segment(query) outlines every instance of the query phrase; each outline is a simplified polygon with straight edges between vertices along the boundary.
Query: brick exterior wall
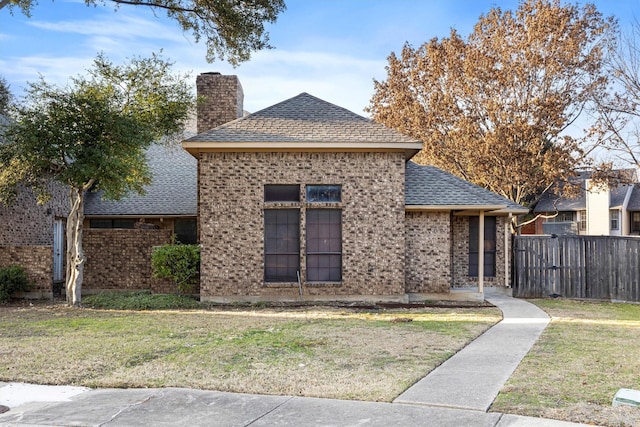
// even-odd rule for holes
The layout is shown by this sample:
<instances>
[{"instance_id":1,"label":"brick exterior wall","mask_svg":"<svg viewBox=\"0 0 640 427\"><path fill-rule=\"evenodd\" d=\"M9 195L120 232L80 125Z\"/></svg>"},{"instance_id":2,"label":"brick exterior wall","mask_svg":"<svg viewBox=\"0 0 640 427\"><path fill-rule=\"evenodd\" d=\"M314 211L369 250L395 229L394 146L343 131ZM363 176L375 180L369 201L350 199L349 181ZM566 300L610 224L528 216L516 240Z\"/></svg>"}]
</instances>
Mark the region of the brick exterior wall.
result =
<instances>
[{"instance_id":1,"label":"brick exterior wall","mask_svg":"<svg viewBox=\"0 0 640 427\"><path fill-rule=\"evenodd\" d=\"M7 206L0 204L0 244L7 245L53 245L53 223L55 218L66 218L70 208L69 204L68 193L63 186L56 184L50 184L49 189L52 196L49 202L43 205L38 205L34 193L29 189L21 188L13 205Z\"/></svg>"},{"instance_id":2,"label":"brick exterior wall","mask_svg":"<svg viewBox=\"0 0 640 427\"><path fill-rule=\"evenodd\" d=\"M203 97L203 102L199 103L197 117L197 133L200 134L228 122L243 116L243 89L237 76L233 75L221 75L218 73L204 73L196 76L196 85L198 96Z\"/></svg>"},{"instance_id":3,"label":"brick exterior wall","mask_svg":"<svg viewBox=\"0 0 640 427\"><path fill-rule=\"evenodd\" d=\"M453 235L452 265L453 277L453 288L474 287L478 285L478 281L476 277L470 278L468 273L469 269L469 217L465 216L454 216L452 221ZM510 271L511 267L510 265L505 273L505 257L510 252L511 240L509 237L507 246L505 249L504 234L505 226L509 226L507 217L496 217L496 273L495 277L484 277L484 286L504 286L505 282L505 274L510 278Z\"/></svg>"},{"instance_id":4,"label":"brick exterior wall","mask_svg":"<svg viewBox=\"0 0 640 427\"><path fill-rule=\"evenodd\" d=\"M451 285L451 224L449 212L417 212L407 211L405 215L405 243L406 251L405 280L406 292L413 293L448 293Z\"/></svg>"},{"instance_id":5,"label":"brick exterior wall","mask_svg":"<svg viewBox=\"0 0 640 427\"><path fill-rule=\"evenodd\" d=\"M26 269L29 281L35 286L29 291L23 295L28 298L52 298L53 258L52 246L44 245L36 245L6 246L4 245L0 247L0 267L4 267L12 265L18 265Z\"/></svg>"},{"instance_id":6,"label":"brick exterior wall","mask_svg":"<svg viewBox=\"0 0 640 427\"><path fill-rule=\"evenodd\" d=\"M84 276L83 293L95 293L105 291L119 291L150 290L155 293L176 293L176 288L169 281L152 278L151 257L152 247L171 243L171 230L146 229L85 229L83 244L87 260L85 265Z\"/></svg>"},{"instance_id":7,"label":"brick exterior wall","mask_svg":"<svg viewBox=\"0 0 640 427\"><path fill-rule=\"evenodd\" d=\"M352 296L404 296L405 246L404 213L404 153L281 153L256 152L252 153L201 153L199 164L199 190L200 240L202 247L201 280L201 299L206 300L242 300L299 299L298 284L264 284L264 242L264 208L276 206L264 203L264 184L300 184L303 194L304 184L342 184L342 202L334 206L342 209L343 268L341 284L321 284L305 283L305 258L301 256L301 275L305 299L335 299ZM301 254L305 253L305 238L304 219L306 206L303 199L301 205Z\"/></svg>"},{"instance_id":8,"label":"brick exterior wall","mask_svg":"<svg viewBox=\"0 0 640 427\"><path fill-rule=\"evenodd\" d=\"M8 206L0 204L0 266L15 264L25 267L30 279L36 286L29 292L23 295L28 298L51 298L53 294L53 247L54 221L60 218L64 219L68 216L69 208L68 192L65 187L56 183L51 183L48 188L52 198L44 205L38 205L33 191L27 188L20 188L14 203Z\"/></svg>"}]
</instances>

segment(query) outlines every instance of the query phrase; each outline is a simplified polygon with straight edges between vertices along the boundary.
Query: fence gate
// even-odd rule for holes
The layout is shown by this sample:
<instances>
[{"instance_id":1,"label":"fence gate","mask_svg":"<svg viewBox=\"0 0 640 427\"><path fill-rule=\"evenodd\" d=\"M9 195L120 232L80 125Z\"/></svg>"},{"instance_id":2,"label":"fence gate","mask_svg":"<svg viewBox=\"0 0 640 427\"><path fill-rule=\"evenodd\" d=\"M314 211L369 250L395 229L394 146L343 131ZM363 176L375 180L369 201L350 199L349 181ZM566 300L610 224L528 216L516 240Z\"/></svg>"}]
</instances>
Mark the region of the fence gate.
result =
<instances>
[{"instance_id":1,"label":"fence gate","mask_svg":"<svg viewBox=\"0 0 640 427\"><path fill-rule=\"evenodd\" d=\"M543 236L515 236L513 245L514 275L514 297L543 297L555 295L571 298L631 301L640 302L640 239L635 237L599 236Z\"/></svg>"}]
</instances>

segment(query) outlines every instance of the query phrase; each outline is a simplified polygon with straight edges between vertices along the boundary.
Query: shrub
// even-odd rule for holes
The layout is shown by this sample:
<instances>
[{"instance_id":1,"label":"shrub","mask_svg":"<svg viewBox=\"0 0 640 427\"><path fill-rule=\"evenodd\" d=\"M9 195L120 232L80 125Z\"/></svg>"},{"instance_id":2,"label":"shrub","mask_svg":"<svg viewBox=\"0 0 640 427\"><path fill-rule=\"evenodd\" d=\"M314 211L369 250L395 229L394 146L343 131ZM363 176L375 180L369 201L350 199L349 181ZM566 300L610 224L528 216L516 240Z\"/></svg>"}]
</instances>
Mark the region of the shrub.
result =
<instances>
[{"instance_id":1,"label":"shrub","mask_svg":"<svg viewBox=\"0 0 640 427\"><path fill-rule=\"evenodd\" d=\"M0 302L7 302L15 292L22 291L27 291L31 289L31 285L28 281L27 274L24 268L17 265L13 265L1 268L0 269Z\"/></svg>"},{"instance_id":2,"label":"shrub","mask_svg":"<svg viewBox=\"0 0 640 427\"><path fill-rule=\"evenodd\" d=\"M156 310L179 309L186 309L201 308L200 303L194 297L183 295L170 295L152 294L149 292L124 292L120 293L109 293L89 295L83 298L83 305L88 307L104 309L123 310Z\"/></svg>"},{"instance_id":3,"label":"shrub","mask_svg":"<svg viewBox=\"0 0 640 427\"><path fill-rule=\"evenodd\" d=\"M152 258L153 277L158 278L166 278L172 280L177 286L178 293L186 293L192 291L197 283L198 279L200 259L200 247L197 245L167 244L153 249Z\"/></svg>"}]
</instances>

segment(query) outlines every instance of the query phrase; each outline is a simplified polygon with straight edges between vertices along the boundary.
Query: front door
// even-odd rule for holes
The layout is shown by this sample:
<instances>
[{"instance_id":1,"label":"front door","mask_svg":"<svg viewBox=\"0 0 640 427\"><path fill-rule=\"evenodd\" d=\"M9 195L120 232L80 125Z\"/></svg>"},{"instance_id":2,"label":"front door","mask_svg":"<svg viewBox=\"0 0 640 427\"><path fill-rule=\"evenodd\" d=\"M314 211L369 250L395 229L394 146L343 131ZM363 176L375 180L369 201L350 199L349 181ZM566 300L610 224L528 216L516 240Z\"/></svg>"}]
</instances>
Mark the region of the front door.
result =
<instances>
[{"instance_id":1,"label":"front door","mask_svg":"<svg viewBox=\"0 0 640 427\"><path fill-rule=\"evenodd\" d=\"M63 271L64 263L63 265L64 257L64 220L60 219L56 219L54 222L53 256L53 279L54 283L59 283L63 281L64 277Z\"/></svg>"}]
</instances>

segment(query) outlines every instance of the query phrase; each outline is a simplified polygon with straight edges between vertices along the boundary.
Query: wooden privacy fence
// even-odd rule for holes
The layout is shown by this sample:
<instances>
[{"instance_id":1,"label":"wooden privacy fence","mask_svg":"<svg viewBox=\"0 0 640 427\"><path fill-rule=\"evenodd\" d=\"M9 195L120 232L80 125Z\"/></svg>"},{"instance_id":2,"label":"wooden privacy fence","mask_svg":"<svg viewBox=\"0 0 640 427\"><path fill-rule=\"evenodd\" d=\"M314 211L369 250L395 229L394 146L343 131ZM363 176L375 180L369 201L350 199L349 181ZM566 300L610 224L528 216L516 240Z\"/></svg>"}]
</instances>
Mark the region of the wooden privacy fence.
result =
<instances>
[{"instance_id":1,"label":"wooden privacy fence","mask_svg":"<svg viewBox=\"0 0 640 427\"><path fill-rule=\"evenodd\" d=\"M517 297L545 297L554 294L569 298L629 301L640 302L640 238L634 237L599 236L552 236L514 236L513 295Z\"/></svg>"}]
</instances>

